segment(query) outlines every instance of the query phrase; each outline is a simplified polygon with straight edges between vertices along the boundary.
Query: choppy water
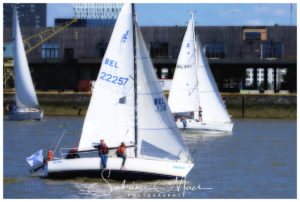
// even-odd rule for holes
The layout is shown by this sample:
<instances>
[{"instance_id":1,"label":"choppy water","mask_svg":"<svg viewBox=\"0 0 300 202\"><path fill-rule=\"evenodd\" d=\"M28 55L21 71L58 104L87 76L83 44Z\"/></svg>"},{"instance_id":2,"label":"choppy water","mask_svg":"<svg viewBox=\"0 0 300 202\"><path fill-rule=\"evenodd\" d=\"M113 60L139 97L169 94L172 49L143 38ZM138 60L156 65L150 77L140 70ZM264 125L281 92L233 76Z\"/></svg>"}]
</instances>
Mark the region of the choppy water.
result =
<instances>
[{"instance_id":1,"label":"choppy water","mask_svg":"<svg viewBox=\"0 0 300 202\"><path fill-rule=\"evenodd\" d=\"M77 144L83 123L83 118L57 117L53 118L47 117L42 121L25 121L21 122L4 120L4 181L3 188L4 198L296 198L296 120L255 119L234 119L235 126L232 135L194 134L183 133L184 139L192 154L195 165L185 181L176 181L172 180L166 181L140 182L128 182L122 185L122 182L97 179L80 178L69 180L53 180L41 178L38 174L32 175L28 172L29 167L24 158L30 155L41 148L46 152L51 145L54 139L60 135L65 127L66 131L61 143L61 147L71 147Z\"/></svg>"}]
</instances>

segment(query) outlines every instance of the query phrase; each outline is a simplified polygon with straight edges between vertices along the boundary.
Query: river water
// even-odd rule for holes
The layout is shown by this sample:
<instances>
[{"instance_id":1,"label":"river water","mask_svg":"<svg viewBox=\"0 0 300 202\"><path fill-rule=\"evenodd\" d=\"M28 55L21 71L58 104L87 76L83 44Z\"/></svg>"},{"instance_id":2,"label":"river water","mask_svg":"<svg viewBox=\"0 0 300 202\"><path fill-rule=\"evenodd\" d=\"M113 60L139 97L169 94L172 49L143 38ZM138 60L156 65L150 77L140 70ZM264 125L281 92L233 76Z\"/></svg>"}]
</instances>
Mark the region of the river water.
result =
<instances>
[{"instance_id":1,"label":"river water","mask_svg":"<svg viewBox=\"0 0 300 202\"><path fill-rule=\"evenodd\" d=\"M234 129L232 135L212 134L191 134L183 132L183 138L193 157L195 165L185 181L173 180L144 182L146 181L122 182L105 179L96 179L80 178L64 180L54 180L42 178L40 173L30 175L28 163L24 159L40 149L44 148L44 156L55 140L58 140L64 129L66 130L59 146L69 148L77 144L83 124L83 118L63 117L46 117L41 121L8 121L5 117L3 121L4 129L4 161L3 167L4 171L3 198L10 198L105 198L195 198L296 198L296 120L266 119L234 119Z\"/></svg>"}]
</instances>

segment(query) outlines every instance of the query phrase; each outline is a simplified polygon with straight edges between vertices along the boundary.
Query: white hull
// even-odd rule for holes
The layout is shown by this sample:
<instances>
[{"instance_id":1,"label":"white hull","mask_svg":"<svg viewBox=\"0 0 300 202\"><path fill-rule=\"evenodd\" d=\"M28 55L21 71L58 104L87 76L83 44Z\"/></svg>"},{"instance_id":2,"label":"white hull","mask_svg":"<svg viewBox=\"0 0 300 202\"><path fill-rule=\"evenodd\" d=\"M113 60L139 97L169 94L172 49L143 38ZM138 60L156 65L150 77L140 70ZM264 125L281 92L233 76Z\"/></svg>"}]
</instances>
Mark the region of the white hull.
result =
<instances>
[{"instance_id":1,"label":"white hull","mask_svg":"<svg viewBox=\"0 0 300 202\"><path fill-rule=\"evenodd\" d=\"M112 174L118 173L118 177L128 179L124 176L129 176L130 179L144 179L171 178L182 178L186 177L194 165L191 163L186 163L170 161L157 160L153 160L133 158L127 158L125 164L125 170L121 170L122 159L115 157L109 157L107 162L107 166L106 168L107 172L110 170ZM89 158L65 159L49 161L47 165L44 170L44 176L51 178L69 177L82 176L88 176L101 177L102 167L99 157L91 157Z\"/></svg>"},{"instance_id":2,"label":"white hull","mask_svg":"<svg viewBox=\"0 0 300 202\"><path fill-rule=\"evenodd\" d=\"M182 130L193 130L202 131L221 132L232 132L233 124L234 123L210 123L198 122L193 119L185 119L187 124L185 128L184 125L179 119L176 123L178 128Z\"/></svg>"},{"instance_id":3,"label":"white hull","mask_svg":"<svg viewBox=\"0 0 300 202\"><path fill-rule=\"evenodd\" d=\"M38 109L32 108L18 108L17 110L10 112L8 116L9 116L9 120L41 120L43 117L43 111Z\"/></svg>"}]
</instances>

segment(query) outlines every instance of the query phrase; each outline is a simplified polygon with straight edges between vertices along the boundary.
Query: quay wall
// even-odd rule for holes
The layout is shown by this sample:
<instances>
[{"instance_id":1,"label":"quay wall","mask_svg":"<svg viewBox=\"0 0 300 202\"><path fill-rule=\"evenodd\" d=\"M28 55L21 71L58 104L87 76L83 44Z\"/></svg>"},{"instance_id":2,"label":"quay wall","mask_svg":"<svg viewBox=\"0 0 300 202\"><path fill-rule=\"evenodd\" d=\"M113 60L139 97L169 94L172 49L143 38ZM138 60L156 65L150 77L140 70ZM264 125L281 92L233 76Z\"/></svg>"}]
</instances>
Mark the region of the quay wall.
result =
<instances>
[{"instance_id":1,"label":"quay wall","mask_svg":"<svg viewBox=\"0 0 300 202\"><path fill-rule=\"evenodd\" d=\"M297 116L297 94L251 94L229 93L222 93L222 97L223 97L230 115L234 118L291 118L295 119ZM64 92L60 93L56 92L37 92L38 99L41 107L44 111L45 116L85 116L91 96L91 93L77 92ZM3 98L4 102L3 108L7 104L14 101L14 92L5 92ZM168 96L167 92L165 96Z\"/></svg>"}]
</instances>

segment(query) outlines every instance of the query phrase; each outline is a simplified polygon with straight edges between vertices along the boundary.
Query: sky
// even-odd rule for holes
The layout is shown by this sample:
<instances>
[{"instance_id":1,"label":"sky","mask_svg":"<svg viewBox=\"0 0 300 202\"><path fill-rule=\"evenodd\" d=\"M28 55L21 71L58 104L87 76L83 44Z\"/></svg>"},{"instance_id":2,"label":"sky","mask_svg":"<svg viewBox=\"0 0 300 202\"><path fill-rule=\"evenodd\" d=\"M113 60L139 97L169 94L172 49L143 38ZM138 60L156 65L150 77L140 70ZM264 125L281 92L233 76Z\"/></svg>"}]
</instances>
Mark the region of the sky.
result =
<instances>
[{"instance_id":1,"label":"sky","mask_svg":"<svg viewBox=\"0 0 300 202\"><path fill-rule=\"evenodd\" d=\"M297 8L296 4L292 4L292 13L291 11L291 3L210 3L161 3L141 3L136 5L135 3L138 22L139 26L186 26L189 19L191 11L195 12L194 18L196 26L240 26L247 25L259 26L285 25L297 25ZM57 3L47 3L47 26L54 26L54 18L73 18L73 4Z\"/></svg>"}]
</instances>

